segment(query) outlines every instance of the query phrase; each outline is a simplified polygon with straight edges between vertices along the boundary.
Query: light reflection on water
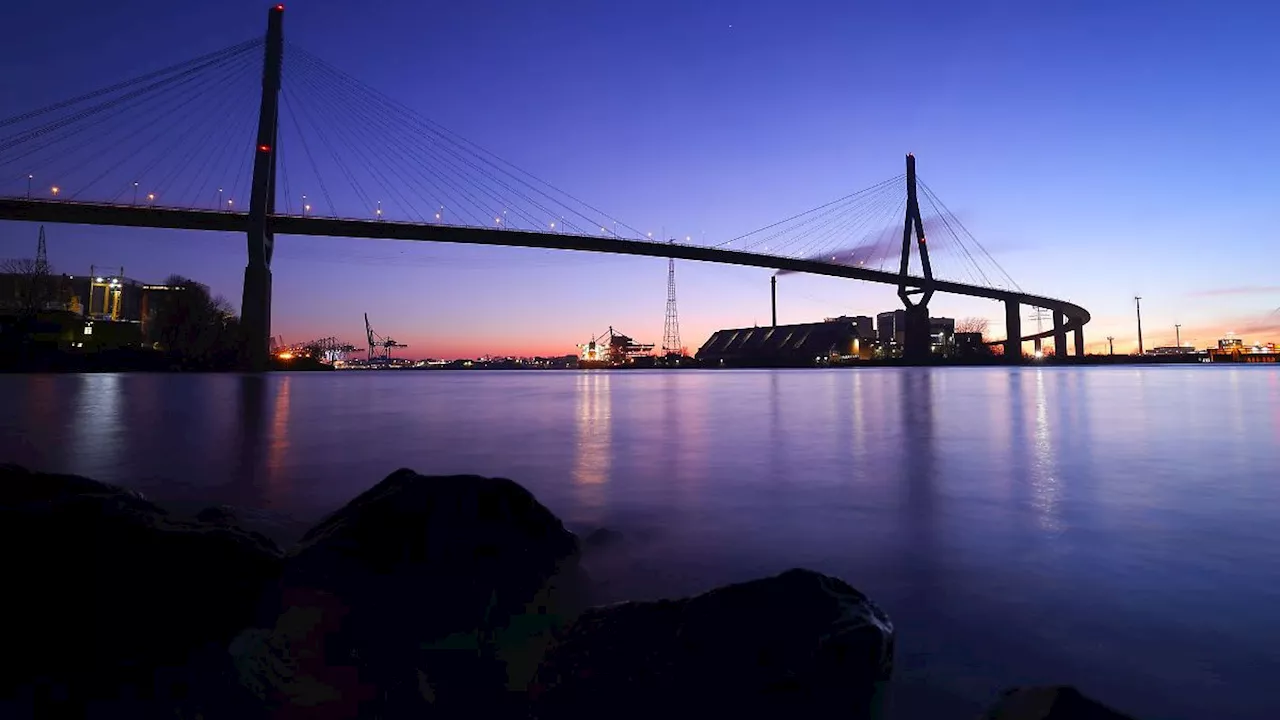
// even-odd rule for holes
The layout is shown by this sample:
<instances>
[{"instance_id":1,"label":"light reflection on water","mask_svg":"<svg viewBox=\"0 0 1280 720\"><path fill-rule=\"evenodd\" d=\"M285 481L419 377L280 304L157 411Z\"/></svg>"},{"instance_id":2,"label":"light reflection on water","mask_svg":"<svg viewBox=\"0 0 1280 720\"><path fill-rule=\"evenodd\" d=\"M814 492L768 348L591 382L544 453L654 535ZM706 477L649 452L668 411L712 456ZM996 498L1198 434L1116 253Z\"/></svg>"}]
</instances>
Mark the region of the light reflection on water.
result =
<instances>
[{"instance_id":1,"label":"light reflection on water","mask_svg":"<svg viewBox=\"0 0 1280 720\"><path fill-rule=\"evenodd\" d=\"M897 705L907 715L971 717L1001 685L1070 682L1145 718L1276 718L1269 682L1280 669L1280 483L1280 372L1264 367L1040 369L682 372L354 373L253 376L215 375L0 376L0 459L119 482L179 508L224 503L262 510L288 538L401 465L427 473L469 472L514 477L578 530L603 525L623 532L622 550L598 572L612 598L679 595L801 564L844 577L882 602L900 625Z\"/></svg>"}]
</instances>

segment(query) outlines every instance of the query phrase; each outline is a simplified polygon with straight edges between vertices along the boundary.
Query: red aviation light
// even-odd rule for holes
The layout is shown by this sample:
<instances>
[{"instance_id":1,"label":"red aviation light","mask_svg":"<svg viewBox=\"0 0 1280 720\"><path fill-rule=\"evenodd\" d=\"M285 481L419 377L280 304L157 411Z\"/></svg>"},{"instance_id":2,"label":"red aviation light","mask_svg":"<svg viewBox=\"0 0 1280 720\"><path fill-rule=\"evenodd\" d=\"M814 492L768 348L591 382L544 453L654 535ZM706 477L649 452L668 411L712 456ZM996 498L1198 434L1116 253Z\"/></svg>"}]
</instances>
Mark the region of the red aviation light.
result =
<instances>
[{"instance_id":1,"label":"red aviation light","mask_svg":"<svg viewBox=\"0 0 1280 720\"><path fill-rule=\"evenodd\" d=\"M270 146L266 145L261 145L257 147L260 152L270 152L271 148Z\"/></svg>"},{"instance_id":2,"label":"red aviation light","mask_svg":"<svg viewBox=\"0 0 1280 720\"><path fill-rule=\"evenodd\" d=\"M284 5L282 4L278 4L274 7L276 11L283 11L284 9Z\"/></svg>"}]
</instances>

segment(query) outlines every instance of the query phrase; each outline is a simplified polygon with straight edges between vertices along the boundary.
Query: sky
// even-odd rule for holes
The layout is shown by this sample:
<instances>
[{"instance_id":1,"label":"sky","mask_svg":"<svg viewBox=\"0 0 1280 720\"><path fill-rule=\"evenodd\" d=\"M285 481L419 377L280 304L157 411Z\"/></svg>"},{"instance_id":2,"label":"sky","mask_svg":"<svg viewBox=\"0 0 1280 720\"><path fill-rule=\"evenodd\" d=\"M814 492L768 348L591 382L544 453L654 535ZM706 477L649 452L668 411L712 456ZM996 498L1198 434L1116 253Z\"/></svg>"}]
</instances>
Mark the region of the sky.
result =
<instances>
[{"instance_id":1,"label":"sky","mask_svg":"<svg viewBox=\"0 0 1280 720\"><path fill-rule=\"evenodd\" d=\"M1280 3L1260 2L851 2L840 0L797 2L538 2L383 0L377 3L295 0L286 6L287 39L422 114L638 228L713 244L902 173L904 154L915 153L922 176L1024 290L1081 304L1094 315L1085 333L1090 352L1137 347L1133 297L1141 295L1145 346L1172 344L1177 324L1183 341L1206 347L1231 330L1249 341L1280 341L1280 283L1271 228L1280 224L1280 137L1277 133ZM331 335L362 345L366 312L379 332L407 344L406 357L566 354L610 326L644 342L662 342L667 280L666 260L568 252L280 236L275 251L273 333L290 342ZM12 2L0 6L0 95L6 117L231 45L264 32L268 3L228 0L213 3L64 0L58 3ZM195 277L238 305L245 257L243 235L49 225L49 259L59 272L87 272L90 265L123 266L128 277L155 282L173 273ZM716 329L769 323L769 270L677 262L681 339L692 352ZM899 306L892 287L789 274L779 279L779 322L806 322L841 314L873 314ZM993 336L1003 333L1003 308L993 302L936 295L931 315L989 317ZM0 257L32 256L38 228L0 222Z\"/></svg>"}]
</instances>

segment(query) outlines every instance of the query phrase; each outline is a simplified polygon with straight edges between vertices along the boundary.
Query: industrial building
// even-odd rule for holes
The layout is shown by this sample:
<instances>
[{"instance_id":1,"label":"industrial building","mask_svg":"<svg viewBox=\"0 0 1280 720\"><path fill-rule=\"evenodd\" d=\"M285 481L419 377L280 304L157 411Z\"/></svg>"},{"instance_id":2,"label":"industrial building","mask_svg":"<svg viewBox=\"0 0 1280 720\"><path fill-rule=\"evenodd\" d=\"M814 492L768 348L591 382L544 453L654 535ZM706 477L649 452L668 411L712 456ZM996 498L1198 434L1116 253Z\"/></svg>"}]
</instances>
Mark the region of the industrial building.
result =
<instances>
[{"instance_id":1,"label":"industrial building","mask_svg":"<svg viewBox=\"0 0 1280 720\"><path fill-rule=\"evenodd\" d=\"M839 318L824 322L721 330L713 334L695 356L705 366L734 366L803 367L832 362L872 359L874 339L860 337L855 323L848 318Z\"/></svg>"},{"instance_id":2,"label":"industrial building","mask_svg":"<svg viewBox=\"0 0 1280 720\"><path fill-rule=\"evenodd\" d=\"M899 309L878 314L876 318L877 326L876 338L878 342L881 356L886 358L899 357L905 342L906 311ZM931 351L934 355L953 356L956 345L955 319L943 317L935 318L929 318ZM972 338L967 338L965 342L970 342Z\"/></svg>"}]
</instances>

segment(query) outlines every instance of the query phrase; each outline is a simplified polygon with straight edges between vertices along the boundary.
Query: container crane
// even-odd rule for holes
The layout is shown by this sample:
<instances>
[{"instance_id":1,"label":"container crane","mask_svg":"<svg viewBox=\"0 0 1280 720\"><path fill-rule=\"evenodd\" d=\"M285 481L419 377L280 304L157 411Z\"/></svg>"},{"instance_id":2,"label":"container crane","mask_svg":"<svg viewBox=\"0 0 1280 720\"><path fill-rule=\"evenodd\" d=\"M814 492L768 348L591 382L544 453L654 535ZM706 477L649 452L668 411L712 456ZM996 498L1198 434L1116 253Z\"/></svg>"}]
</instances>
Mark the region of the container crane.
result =
<instances>
[{"instance_id":1,"label":"container crane","mask_svg":"<svg viewBox=\"0 0 1280 720\"><path fill-rule=\"evenodd\" d=\"M392 338L382 336L375 332L370 323L367 312L364 316L368 347L368 360L369 364L380 363L386 364L390 363L392 350L396 348L408 348L406 344L399 343Z\"/></svg>"}]
</instances>

